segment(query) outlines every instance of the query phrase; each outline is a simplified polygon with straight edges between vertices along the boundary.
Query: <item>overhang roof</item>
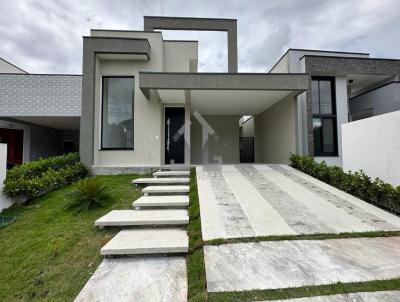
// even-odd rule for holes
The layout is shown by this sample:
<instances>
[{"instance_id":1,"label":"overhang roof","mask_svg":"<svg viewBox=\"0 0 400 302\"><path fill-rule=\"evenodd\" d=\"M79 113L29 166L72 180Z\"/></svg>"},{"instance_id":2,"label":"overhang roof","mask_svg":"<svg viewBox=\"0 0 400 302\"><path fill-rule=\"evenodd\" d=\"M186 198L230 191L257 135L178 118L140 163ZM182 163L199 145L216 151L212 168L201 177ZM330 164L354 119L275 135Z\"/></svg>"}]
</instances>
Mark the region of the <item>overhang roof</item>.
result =
<instances>
[{"instance_id":1,"label":"overhang roof","mask_svg":"<svg viewBox=\"0 0 400 302\"><path fill-rule=\"evenodd\" d=\"M172 104L183 103L190 101L192 111L198 110L202 114L227 114L231 115L254 114L258 114L287 96L293 94L298 94L308 89L309 77L307 74L295 74L229 73L173 73L151 72L139 72L139 87L149 99L151 89L155 91L163 102Z\"/></svg>"}]
</instances>

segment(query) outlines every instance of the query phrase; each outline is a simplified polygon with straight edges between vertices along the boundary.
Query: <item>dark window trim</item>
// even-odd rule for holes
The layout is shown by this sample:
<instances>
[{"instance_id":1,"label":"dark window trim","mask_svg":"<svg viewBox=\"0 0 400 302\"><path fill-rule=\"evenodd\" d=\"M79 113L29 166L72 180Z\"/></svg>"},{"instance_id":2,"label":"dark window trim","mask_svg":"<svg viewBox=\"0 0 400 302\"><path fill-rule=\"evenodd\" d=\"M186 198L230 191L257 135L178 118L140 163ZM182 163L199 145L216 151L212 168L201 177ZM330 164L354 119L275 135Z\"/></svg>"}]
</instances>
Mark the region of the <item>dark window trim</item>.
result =
<instances>
[{"instance_id":1,"label":"dark window trim","mask_svg":"<svg viewBox=\"0 0 400 302\"><path fill-rule=\"evenodd\" d=\"M98 151L127 151L134 150L134 143L135 143L134 136L134 103L135 83L135 76L129 75L130 76L119 75L117 76L102 76L101 99L101 120L100 127L101 125L100 137L101 141L100 146L100 150ZM134 89L132 103L132 144L133 146L130 148L115 148L103 147L103 112L104 108L103 103L104 105L104 79L108 79L106 78L129 78L134 79Z\"/></svg>"},{"instance_id":2,"label":"dark window trim","mask_svg":"<svg viewBox=\"0 0 400 302\"><path fill-rule=\"evenodd\" d=\"M339 156L338 153L338 143L337 120L337 115L336 98L336 94L335 77L325 76L312 76L311 80L322 81L331 81L331 90L332 110L332 114L312 114L313 119L318 118L322 119L327 118L333 119L333 128L334 152L317 152L314 146L314 156L321 157L335 157ZM323 146L323 135L321 130L321 142ZM320 101L319 104L320 107ZM319 85L318 88L319 90Z\"/></svg>"}]
</instances>

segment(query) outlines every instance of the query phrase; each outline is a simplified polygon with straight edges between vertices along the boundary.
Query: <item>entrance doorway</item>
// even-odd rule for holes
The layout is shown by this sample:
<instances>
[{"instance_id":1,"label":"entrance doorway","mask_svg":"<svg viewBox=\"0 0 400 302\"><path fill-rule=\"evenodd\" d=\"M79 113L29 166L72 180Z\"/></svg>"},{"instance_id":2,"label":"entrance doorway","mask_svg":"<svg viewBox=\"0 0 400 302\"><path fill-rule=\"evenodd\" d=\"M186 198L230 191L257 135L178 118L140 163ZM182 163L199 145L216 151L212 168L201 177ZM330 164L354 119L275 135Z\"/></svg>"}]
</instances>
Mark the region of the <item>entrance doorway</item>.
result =
<instances>
[{"instance_id":1,"label":"entrance doorway","mask_svg":"<svg viewBox=\"0 0 400 302\"><path fill-rule=\"evenodd\" d=\"M165 163L168 164L180 163L184 163L184 131L185 113L185 109L182 107L165 107Z\"/></svg>"},{"instance_id":2,"label":"entrance doorway","mask_svg":"<svg viewBox=\"0 0 400 302\"><path fill-rule=\"evenodd\" d=\"M24 131L19 129L12 129L0 128L0 143L7 143L7 169L12 168L13 166L22 164L23 160L23 135Z\"/></svg>"},{"instance_id":3,"label":"entrance doorway","mask_svg":"<svg viewBox=\"0 0 400 302\"><path fill-rule=\"evenodd\" d=\"M240 162L243 163L254 163L254 137L240 137Z\"/></svg>"}]
</instances>

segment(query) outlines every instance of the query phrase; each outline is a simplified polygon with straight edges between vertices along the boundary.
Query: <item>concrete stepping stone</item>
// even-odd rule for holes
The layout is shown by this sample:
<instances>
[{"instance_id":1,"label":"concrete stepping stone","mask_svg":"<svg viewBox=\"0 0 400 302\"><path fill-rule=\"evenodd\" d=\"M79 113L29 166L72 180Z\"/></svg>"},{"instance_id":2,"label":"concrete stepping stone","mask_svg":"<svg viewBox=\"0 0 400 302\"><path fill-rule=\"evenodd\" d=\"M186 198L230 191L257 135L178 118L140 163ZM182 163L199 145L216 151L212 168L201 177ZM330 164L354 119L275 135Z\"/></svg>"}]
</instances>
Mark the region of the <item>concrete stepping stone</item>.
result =
<instances>
[{"instance_id":1,"label":"concrete stepping stone","mask_svg":"<svg viewBox=\"0 0 400 302\"><path fill-rule=\"evenodd\" d=\"M74 301L75 302L144 302L148 301L179 302L187 302L187 275L186 260L184 256L159 257L146 257L144 256L104 259Z\"/></svg>"},{"instance_id":2,"label":"concrete stepping stone","mask_svg":"<svg viewBox=\"0 0 400 302\"><path fill-rule=\"evenodd\" d=\"M108 226L137 226L160 225L187 225L189 220L187 210L183 209L174 209L172 210L150 210L146 211L124 210L114 210L95 221L95 226L103 227Z\"/></svg>"},{"instance_id":3,"label":"concrete stepping stone","mask_svg":"<svg viewBox=\"0 0 400 302\"><path fill-rule=\"evenodd\" d=\"M190 171L176 170L178 171L158 171L153 173L153 176L158 178L165 177L189 177L190 175Z\"/></svg>"},{"instance_id":4,"label":"concrete stepping stone","mask_svg":"<svg viewBox=\"0 0 400 302\"><path fill-rule=\"evenodd\" d=\"M166 229L132 229L122 230L103 247L100 251L101 255L105 256L120 255L133 255L156 254L168 254L187 253L189 249L188 237L185 229L173 228Z\"/></svg>"},{"instance_id":5,"label":"concrete stepping stone","mask_svg":"<svg viewBox=\"0 0 400 302\"><path fill-rule=\"evenodd\" d=\"M139 178L132 181L132 184L139 185L147 184L152 185L174 185L179 184L184 185L189 184L190 181L189 178Z\"/></svg>"},{"instance_id":6,"label":"concrete stepping stone","mask_svg":"<svg viewBox=\"0 0 400 302\"><path fill-rule=\"evenodd\" d=\"M184 195L168 195L164 196L143 196L133 202L132 206L136 209L137 208L151 208L155 207L164 208L170 208L168 207L177 208L181 207L183 208L187 207L189 204L189 197Z\"/></svg>"},{"instance_id":7,"label":"concrete stepping stone","mask_svg":"<svg viewBox=\"0 0 400 302\"><path fill-rule=\"evenodd\" d=\"M179 193L181 194L185 194L189 193L190 189L189 186L185 185L174 185L170 186L148 186L141 190L145 197L146 196L150 194L175 194Z\"/></svg>"}]
</instances>

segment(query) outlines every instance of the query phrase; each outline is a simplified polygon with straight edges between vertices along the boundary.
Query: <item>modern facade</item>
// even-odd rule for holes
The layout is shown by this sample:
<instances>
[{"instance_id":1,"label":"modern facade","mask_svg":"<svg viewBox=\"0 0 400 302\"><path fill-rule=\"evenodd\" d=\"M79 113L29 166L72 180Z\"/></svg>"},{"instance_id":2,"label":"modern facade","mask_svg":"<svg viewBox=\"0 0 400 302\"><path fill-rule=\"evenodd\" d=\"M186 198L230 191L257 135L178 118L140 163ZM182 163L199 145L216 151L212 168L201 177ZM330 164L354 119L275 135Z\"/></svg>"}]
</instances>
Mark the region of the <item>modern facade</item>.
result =
<instances>
[{"instance_id":1,"label":"modern facade","mask_svg":"<svg viewBox=\"0 0 400 302\"><path fill-rule=\"evenodd\" d=\"M144 30L128 31L93 29L88 36L83 37L83 61L82 76L66 75L35 75L27 73L10 64L0 64L1 114L0 129L9 125L44 129L47 134L53 130L55 140L34 137L30 129L30 148L24 134L24 160L32 159L52 148L44 145L44 141L57 148L47 154L63 152L63 137L67 136L74 141L72 148L79 146L81 158L93 173L116 173L122 171L136 171L170 164L225 163L253 162L260 163L286 163L290 153L309 154L330 164L342 165L341 125L351 121L400 109L400 60L370 58L369 54L295 49L289 49L267 73L238 73L237 21L233 19L155 17L144 17ZM198 41L166 40L160 30L183 30L222 31L227 33L228 73L198 73ZM35 153L36 144L44 149Z\"/></svg>"}]
</instances>

